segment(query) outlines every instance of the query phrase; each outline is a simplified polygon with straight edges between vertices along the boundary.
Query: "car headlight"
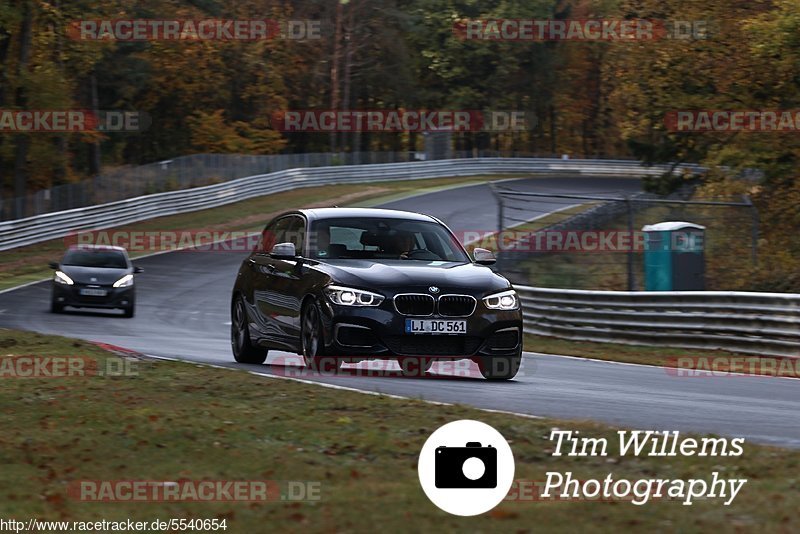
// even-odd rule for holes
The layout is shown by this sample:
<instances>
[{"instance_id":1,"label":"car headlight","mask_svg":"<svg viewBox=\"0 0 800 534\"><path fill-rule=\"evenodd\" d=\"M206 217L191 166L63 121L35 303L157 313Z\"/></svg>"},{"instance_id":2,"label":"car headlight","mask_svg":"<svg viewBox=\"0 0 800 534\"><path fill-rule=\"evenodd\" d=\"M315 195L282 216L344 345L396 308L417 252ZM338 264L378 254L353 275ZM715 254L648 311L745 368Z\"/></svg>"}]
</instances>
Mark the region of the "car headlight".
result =
<instances>
[{"instance_id":1,"label":"car headlight","mask_svg":"<svg viewBox=\"0 0 800 534\"><path fill-rule=\"evenodd\" d=\"M335 304L347 306L379 306L385 297L379 294L367 291L340 286L330 285L323 290L330 300Z\"/></svg>"},{"instance_id":2,"label":"car headlight","mask_svg":"<svg viewBox=\"0 0 800 534\"><path fill-rule=\"evenodd\" d=\"M519 308L519 300L515 291L512 290L505 291L487 296L482 299L487 308L491 309L506 310L515 310Z\"/></svg>"},{"instance_id":3,"label":"car headlight","mask_svg":"<svg viewBox=\"0 0 800 534\"><path fill-rule=\"evenodd\" d=\"M133 285L133 274L127 274L115 282L114 281L113 287L116 288L128 287Z\"/></svg>"},{"instance_id":4,"label":"car headlight","mask_svg":"<svg viewBox=\"0 0 800 534\"><path fill-rule=\"evenodd\" d=\"M61 271L57 270L54 273L54 280L56 283L68 285L73 285L74 283L72 279L67 275Z\"/></svg>"}]
</instances>

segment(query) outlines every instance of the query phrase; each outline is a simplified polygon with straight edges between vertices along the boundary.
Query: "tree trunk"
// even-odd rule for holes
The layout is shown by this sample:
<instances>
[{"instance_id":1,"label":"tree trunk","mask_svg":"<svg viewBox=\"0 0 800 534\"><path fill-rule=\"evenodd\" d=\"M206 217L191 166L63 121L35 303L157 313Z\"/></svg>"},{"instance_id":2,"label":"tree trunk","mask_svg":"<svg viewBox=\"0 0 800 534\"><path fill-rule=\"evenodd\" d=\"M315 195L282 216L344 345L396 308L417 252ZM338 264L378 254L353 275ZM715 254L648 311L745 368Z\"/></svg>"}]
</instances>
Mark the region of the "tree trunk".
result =
<instances>
[{"instance_id":1,"label":"tree trunk","mask_svg":"<svg viewBox=\"0 0 800 534\"><path fill-rule=\"evenodd\" d=\"M346 111L350 109L351 95L351 84L354 50L354 45L353 41L355 38L354 33L355 27L354 14L356 10L354 5L348 6L346 25L344 39L345 39L343 92L342 109ZM357 127L351 136L344 134L342 136L343 140L351 137L350 150L354 151L358 150L358 135Z\"/></svg>"},{"instance_id":2,"label":"tree trunk","mask_svg":"<svg viewBox=\"0 0 800 534\"><path fill-rule=\"evenodd\" d=\"M58 185L65 183L67 174L67 166L69 162L68 149L68 134L61 133L57 135L55 142L57 152L59 156L53 174L53 178L49 186ZM54 51L54 61L65 80L70 76L65 71L64 64L62 59L63 49L63 37L61 31L54 31L56 45ZM61 11L60 1L54 1L55 10Z\"/></svg>"},{"instance_id":3,"label":"tree trunk","mask_svg":"<svg viewBox=\"0 0 800 534\"><path fill-rule=\"evenodd\" d=\"M4 27L0 27L0 65L5 66L0 69L0 107L5 108L6 104L6 91L8 84L8 79L7 60L12 36L8 28ZM2 201L2 192L6 182L6 167L5 162L0 158L0 220L5 219L4 208L4 204ZM0 136L0 150L2 146L4 140L3 136Z\"/></svg>"},{"instance_id":4,"label":"tree trunk","mask_svg":"<svg viewBox=\"0 0 800 534\"><path fill-rule=\"evenodd\" d=\"M331 111L338 111L339 103L339 71L338 71L341 54L341 44L343 5L341 1L338 1L336 6L335 25L333 48L333 52L331 60ZM333 131L330 134L330 142L331 152L336 152L337 148L337 132Z\"/></svg>"},{"instance_id":5,"label":"tree trunk","mask_svg":"<svg viewBox=\"0 0 800 534\"><path fill-rule=\"evenodd\" d=\"M101 168L101 149L99 141L95 141L91 146L90 171L91 175L95 176L99 175ZM91 95L91 101L92 111L95 117L99 117L99 101L96 77L93 72L90 77Z\"/></svg>"},{"instance_id":6,"label":"tree trunk","mask_svg":"<svg viewBox=\"0 0 800 534\"><path fill-rule=\"evenodd\" d=\"M29 134L22 133L15 136L14 187L14 194L16 198L15 217L20 218L25 217L27 185L27 159L30 141ZM21 80L23 72L27 70L30 57L32 30L32 8L30 0L22 0L22 18L19 36L19 50L17 70L17 79ZM28 104L27 93L27 88L20 84L16 92L15 101L16 109L26 109Z\"/></svg>"}]
</instances>

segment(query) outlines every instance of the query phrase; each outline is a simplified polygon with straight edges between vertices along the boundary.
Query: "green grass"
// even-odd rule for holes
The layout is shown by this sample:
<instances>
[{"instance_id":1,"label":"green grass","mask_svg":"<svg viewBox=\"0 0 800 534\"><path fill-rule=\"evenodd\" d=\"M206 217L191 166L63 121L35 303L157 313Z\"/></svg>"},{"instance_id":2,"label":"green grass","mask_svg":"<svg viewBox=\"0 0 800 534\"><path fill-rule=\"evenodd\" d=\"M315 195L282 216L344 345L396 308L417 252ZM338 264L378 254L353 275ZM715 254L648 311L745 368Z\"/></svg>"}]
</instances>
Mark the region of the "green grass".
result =
<instances>
[{"instance_id":1,"label":"green grass","mask_svg":"<svg viewBox=\"0 0 800 534\"><path fill-rule=\"evenodd\" d=\"M415 194L439 190L454 186L510 178L506 175L502 176L493 175L382 182L373 182L369 184L336 185L305 188L251 199L215 208L132 223L118 228L133 232L176 231L185 230L246 231L260 231L271 218L284 211L297 208L342 205L355 205L364 206L375 205ZM65 239L55 239L3 252L0 256L0 290L45 278L51 275L46 263L59 259L65 248ZM132 251L131 256L136 257L145 253Z\"/></svg>"},{"instance_id":2,"label":"green grass","mask_svg":"<svg viewBox=\"0 0 800 534\"><path fill-rule=\"evenodd\" d=\"M240 371L209 368L186 363L140 361L135 365L136 376L32 379L5 379L0 390L0 464L0 517L22 519L106 520L172 518L226 518L229 532L403 532L407 531L560 532L641 530L790 532L799 530L798 507L800 452L745 444L742 458L679 458L617 457L612 444L610 457L558 458L551 455L553 443L546 439L553 427L580 431L583 436L614 438L615 429L600 424L529 418L330 389L302 383L253 376ZM481 517L461 518L445 514L428 501L417 483L417 456L426 438L442 424L459 419L478 419L495 426L509 441L516 457L516 479L543 480L547 471L572 471L577 479L602 478L611 472L615 478L709 478L713 471L721 471L724 477L749 480L733 505L726 507L716 500L698 501L690 507L669 500L655 501L641 507L624 502L506 502ZM69 483L81 480L299 480L320 482L321 499L315 502L209 503L78 502L66 494ZM0 355L79 355L105 361L110 355L86 342L0 329ZM497 384L497 388L515 389L514 384Z\"/></svg>"}]
</instances>

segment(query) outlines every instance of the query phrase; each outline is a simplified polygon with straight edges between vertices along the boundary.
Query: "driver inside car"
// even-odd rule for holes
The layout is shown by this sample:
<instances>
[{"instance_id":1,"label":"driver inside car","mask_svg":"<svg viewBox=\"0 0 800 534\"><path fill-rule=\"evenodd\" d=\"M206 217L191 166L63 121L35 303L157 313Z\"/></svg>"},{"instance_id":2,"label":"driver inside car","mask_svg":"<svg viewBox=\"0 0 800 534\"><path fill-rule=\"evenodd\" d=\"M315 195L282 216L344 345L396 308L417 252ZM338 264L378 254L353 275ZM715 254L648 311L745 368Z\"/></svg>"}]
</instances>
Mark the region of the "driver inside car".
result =
<instances>
[{"instance_id":1,"label":"driver inside car","mask_svg":"<svg viewBox=\"0 0 800 534\"><path fill-rule=\"evenodd\" d=\"M389 241L385 249L385 252L398 255L400 259L406 259L409 253L417 248L416 245L414 235L407 232L400 232Z\"/></svg>"}]
</instances>

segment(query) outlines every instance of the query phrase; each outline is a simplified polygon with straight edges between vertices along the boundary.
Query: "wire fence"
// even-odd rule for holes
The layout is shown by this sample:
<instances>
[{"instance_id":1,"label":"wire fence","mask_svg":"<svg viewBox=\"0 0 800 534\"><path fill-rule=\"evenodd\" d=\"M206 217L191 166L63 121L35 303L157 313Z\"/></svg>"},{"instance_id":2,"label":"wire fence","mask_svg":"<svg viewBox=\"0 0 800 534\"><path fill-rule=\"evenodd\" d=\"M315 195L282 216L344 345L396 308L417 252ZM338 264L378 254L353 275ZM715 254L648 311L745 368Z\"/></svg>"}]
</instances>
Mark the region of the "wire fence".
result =
<instances>
[{"instance_id":1,"label":"wire fence","mask_svg":"<svg viewBox=\"0 0 800 534\"><path fill-rule=\"evenodd\" d=\"M667 198L647 193L624 194L612 191L590 195L543 193L517 191L501 185L494 185L493 190L498 203L498 233L481 244L497 252L499 270L514 282L536 286L592 290L621 290L636 291L645 289L645 251L648 245L643 226L666 221L683 221L706 227L701 247L705 262L703 280L705 288L712 290L727 290L739 288L752 272L758 260L758 212L747 198L739 200L702 199L686 200L686 191Z\"/></svg>"}]
</instances>

